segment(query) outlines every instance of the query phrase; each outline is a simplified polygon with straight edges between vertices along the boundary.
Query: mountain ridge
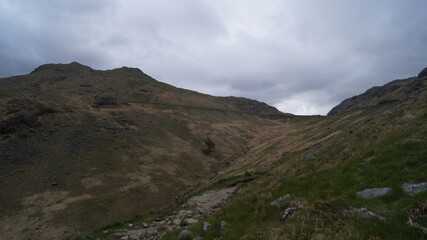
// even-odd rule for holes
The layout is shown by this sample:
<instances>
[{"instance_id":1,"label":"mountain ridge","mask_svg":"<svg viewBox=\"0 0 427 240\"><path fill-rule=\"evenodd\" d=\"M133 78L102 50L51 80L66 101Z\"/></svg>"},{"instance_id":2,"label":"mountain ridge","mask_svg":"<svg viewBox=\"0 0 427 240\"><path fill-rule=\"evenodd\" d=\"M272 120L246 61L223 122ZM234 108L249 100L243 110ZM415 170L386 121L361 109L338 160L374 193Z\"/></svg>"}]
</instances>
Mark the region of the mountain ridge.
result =
<instances>
[{"instance_id":1,"label":"mountain ridge","mask_svg":"<svg viewBox=\"0 0 427 240\"><path fill-rule=\"evenodd\" d=\"M396 103L402 102L410 98L413 98L424 91L425 91L427 79L427 67L422 71L421 71L417 77L414 77L405 79L395 80L384 85L380 86L372 87L362 94L351 97L344 100L339 104L330 110L327 115L332 115L337 114L348 111L364 108L375 107L379 107L383 105L388 105Z\"/></svg>"}]
</instances>

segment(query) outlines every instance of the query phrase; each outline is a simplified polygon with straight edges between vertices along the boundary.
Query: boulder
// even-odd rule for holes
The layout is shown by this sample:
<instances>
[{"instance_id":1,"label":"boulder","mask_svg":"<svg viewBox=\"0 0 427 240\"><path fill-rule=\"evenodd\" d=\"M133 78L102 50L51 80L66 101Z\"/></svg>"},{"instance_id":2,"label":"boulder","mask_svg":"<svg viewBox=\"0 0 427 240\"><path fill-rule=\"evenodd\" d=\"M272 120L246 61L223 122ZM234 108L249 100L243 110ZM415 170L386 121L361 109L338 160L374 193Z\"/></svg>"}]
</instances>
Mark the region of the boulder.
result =
<instances>
[{"instance_id":1,"label":"boulder","mask_svg":"<svg viewBox=\"0 0 427 240\"><path fill-rule=\"evenodd\" d=\"M409 184L405 183L401 185L402 188L405 193L411 196L414 196L420 193L427 191L427 182L421 182L423 183L413 184Z\"/></svg>"},{"instance_id":2,"label":"boulder","mask_svg":"<svg viewBox=\"0 0 427 240\"><path fill-rule=\"evenodd\" d=\"M293 197L289 194L286 194L282 196L270 203L271 206L280 207L286 202L290 201L292 198Z\"/></svg>"},{"instance_id":3,"label":"boulder","mask_svg":"<svg viewBox=\"0 0 427 240\"><path fill-rule=\"evenodd\" d=\"M358 209L344 210L342 214L345 216L358 216L365 219L373 218L377 218L381 220L385 220L385 218L374 213L370 211L365 208L356 208Z\"/></svg>"},{"instance_id":4,"label":"boulder","mask_svg":"<svg viewBox=\"0 0 427 240\"><path fill-rule=\"evenodd\" d=\"M385 188L375 188L367 189L357 192L356 195L361 198L368 199L374 198L378 197L392 194L393 191L392 188L387 187Z\"/></svg>"}]
</instances>

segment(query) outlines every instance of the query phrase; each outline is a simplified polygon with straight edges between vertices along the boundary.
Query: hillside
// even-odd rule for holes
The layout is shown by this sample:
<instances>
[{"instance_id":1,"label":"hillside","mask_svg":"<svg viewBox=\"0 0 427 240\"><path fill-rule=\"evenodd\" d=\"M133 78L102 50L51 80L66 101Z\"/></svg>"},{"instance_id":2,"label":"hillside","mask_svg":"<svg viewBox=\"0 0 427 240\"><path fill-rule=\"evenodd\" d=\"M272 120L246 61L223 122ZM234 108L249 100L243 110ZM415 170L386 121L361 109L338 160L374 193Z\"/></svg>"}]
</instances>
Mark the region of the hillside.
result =
<instances>
[{"instance_id":1,"label":"hillside","mask_svg":"<svg viewBox=\"0 0 427 240\"><path fill-rule=\"evenodd\" d=\"M178 88L156 81L138 69L128 68L100 71L76 63L42 65L27 75L0 79L0 230L6 239L66 239L79 235L84 239L155 239L164 232L164 239L174 239L185 228L191 231L193 237L187 236L181 237L188 240L198 235L205 239L391 239L421 239L425 236L420 227L408 226L408 212L418 214L414 221L425 227L426 192L410 197L401 190L402 183L418 183L427 181L427 92L427 77L424 70L417 77L395 81L344 101L325 116L297 116L282 113L272 107L258 101L233 97L216 97ZM224 201L229 198L221 207L191 216L197 223L173 222L183 209L190 211L185 203L201 201L206 208L212 200ZM369 200L357 198L355 193L366 188L390 187L395 191L390 195ZM387 220L361 218L344 216L341 212L365 207ZM290 207L294 207L295 214L290 220L279 221L280 215ZM271 201L289 193L292 199L271 207ZM154 229L149 235L131 235L129 231L147 234L147 229ZM212 226L206 232L201 229L206 221Z\"/></svg>"},{"instance_id":2,"label":"hillside","mask_svg":"<svg viewBox=\"0 0 427 240\"><path fill-rule=\"evenodd\" d=\"M138 69L126 67L107 71L100 71L75 63L65 64L51 64L40 66L28 75L0 79L0 190L1 228L4 235L11 239L33 238L38 239L61 238L87 232L115 221L129 218L137 214L141 215L173 203L182 195L216 176L217 172L247 150L246 142L259 132L279 123L268 119L286 115L274 108L253 100L232 97L220 98L178 88L156 81Z\"/></svg>"}]
</instances>

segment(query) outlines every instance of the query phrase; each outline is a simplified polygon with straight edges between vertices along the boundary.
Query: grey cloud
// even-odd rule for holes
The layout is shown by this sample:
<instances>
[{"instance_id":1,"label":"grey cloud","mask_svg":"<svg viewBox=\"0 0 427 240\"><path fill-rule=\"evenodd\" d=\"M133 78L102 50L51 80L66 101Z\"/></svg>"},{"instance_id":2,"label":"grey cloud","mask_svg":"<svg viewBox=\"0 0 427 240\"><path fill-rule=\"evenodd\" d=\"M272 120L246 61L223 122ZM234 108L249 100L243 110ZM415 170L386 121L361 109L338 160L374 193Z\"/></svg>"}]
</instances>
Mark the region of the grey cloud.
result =
<instances>
[{"instance_id":1,"label":"grey cloud","mask_svg":"<svg viewBox=\"0 0 427 240\"><path fill-rule=\"evenodd\" d=\"M105 69L126 66L137 67L161 81L214 95L232 95L253 98L279 107L284 111L292 111L303 114L326 113L328 109L345 98L358 94L375 85L380 85L395 79L416 75L419 70L427 66L427 30L424 26L427 16L424 12L427 6L425 0L402 1L398 0L360 1L327 0L323 1L272 0L265 2L254 0L223 0L141 1L95 0L91 1L43 0L39 1L5 0L0 2L0 63L0 77L27 73L40 64L51 62L65 62L78 61L98 69Z\"/></svg>"}]
</instances>

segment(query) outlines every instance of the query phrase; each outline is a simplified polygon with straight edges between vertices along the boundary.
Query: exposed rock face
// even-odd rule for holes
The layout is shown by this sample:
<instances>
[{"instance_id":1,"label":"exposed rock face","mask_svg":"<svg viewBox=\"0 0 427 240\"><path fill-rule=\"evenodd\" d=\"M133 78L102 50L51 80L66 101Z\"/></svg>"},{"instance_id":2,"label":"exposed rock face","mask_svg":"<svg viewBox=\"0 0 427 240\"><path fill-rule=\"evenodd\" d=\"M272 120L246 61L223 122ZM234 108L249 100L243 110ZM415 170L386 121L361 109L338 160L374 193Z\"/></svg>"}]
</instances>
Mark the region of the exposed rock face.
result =
<instances>
[{"instance_id":1,"label":"exposed rock face","mask_svg":"<svg viewBox=\"0 0 427 240\"><path fill-rule=\"evenodd\" d=\"M359 209L345 210L343 211L343 215L346 216L358 216L365 219L372 218L377 218L381 220L385 220L385 218L374 213L370 211L365 208L357 208Z\"/></svg>"},{"instance_id":2,"label":"exposed rock face","mask_svg":"<svg viewBox=\"0 0 427 240\"><path fill-rule=\"evenodd\" d=\"M405 183L401 186L404 192L411 196L414 196L420 193L427 191L427 182L422 182L424 183L413 184L409 184Z\"/></svg>"},{"instance_id":3,"label":"exposed rock face","mask_svg":"<svg viewBox=\"0 0 427 240\"><path fill-rule=\"evenodd\" d=\"M374 198L378 197L392 194L393 191L392 188L387 187L385 188L377 188L367 189L357 192L356 195L361 198L368 199Z\"/></svg>"},{"instance_id":4,"label":"exposed rock face","mask_svg":"<svg viewBox=\"0 0 427 240\"><path fill-rule=\"evenodd\" d=\"M289 194L286 194L282 196L270 203L271 206L280 207L285 203L291 200L292 198L293 197Z\"/></svg>"}]
</instances>

